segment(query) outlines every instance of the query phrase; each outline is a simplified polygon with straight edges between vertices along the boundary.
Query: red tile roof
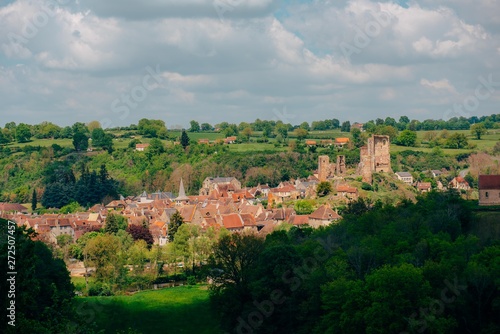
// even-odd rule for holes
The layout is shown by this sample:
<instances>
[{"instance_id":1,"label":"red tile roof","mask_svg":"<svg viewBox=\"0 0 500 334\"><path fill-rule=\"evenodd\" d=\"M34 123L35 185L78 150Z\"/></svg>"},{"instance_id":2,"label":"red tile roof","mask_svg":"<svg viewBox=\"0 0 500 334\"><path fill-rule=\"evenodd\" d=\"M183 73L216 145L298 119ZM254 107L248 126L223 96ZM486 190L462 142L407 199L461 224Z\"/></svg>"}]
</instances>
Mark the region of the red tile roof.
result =
<instances>
[{"instance_id":1,"label":"red tile roof","mask_svg":"<svg viewBox=\"0 0 500 334\"><path fill-rule=\"evenodd\" d=\"M338 137L340 138L335 138L335 143L340 144L342 144L349 143L350 139L345 137Z\"/></svg>"},{"instance_id":2,"label":"red tile roof","mask_svg":"<svg viewBox=\"0 0 500 334\"><path fill-rule=\"evenodd\" d=\"M479 189L500 189L500 175L479 175Z\"/></svg>"},{"instance_id":3,"label":"red tile roof","mask_svg":"<svg viewBox=\"0 0 500 334\"><path fill-rule=\"evenodd\" d=\"M20 212L27 211L28 209L22 205L17 203L0 203L0 211L13 211Z\"/></svg>"},{"instance_id":4,"label":"red tile roof","mask_svg":"<svg viewBox=\"0 0 500 334\"><path fill-rule=\"evenodd\" d=\"M326 205L322 205L315 211L309 215L310 220L311 219L322 220L330 220L339 219L341 218L337 213L327 206Z\"/></svg>"},{"instance_id":5,"label":"red tile roof","mask_svg":"<svg viewBox=\"0 0 500 334\"><path fill-rule=\"evenodd\" d=\"M348 186L349 185L338 185L336 188L337 192L344 192L351 193L355 193L357 192L357 188Z\"/></svg>"},{"instance_id":6,"label":"red tile roof","mask_svg":"<svg viewBox=\"0 0 500 334\"><path fill-rule=\"evenodd\" d=\"M239 214L233 214L235 213L232 214L222 215L222 222L225 228L230 229L239 228L243 228L244 224L243 220Z\"/></svg>"}]
</instances>

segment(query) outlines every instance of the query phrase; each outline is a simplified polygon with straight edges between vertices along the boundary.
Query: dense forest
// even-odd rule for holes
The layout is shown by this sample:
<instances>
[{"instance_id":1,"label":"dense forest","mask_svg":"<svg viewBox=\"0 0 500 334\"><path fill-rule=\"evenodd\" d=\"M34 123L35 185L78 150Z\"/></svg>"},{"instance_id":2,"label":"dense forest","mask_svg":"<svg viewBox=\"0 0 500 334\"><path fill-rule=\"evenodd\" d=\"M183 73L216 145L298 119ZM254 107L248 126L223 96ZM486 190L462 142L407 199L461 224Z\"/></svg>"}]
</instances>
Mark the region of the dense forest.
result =
<instances>
[{"instance_id":1,"label":"dense forest","mask_svg":"<svg viewBox=\"0 0 500 334\"><path fill-rule=\"evenodd\" d=\"M230 333L456 333L499 333L500 295L500 245L486 225L480 226L477 213L470 211L468 202L461 200L455 192L443 193L431 193L418 199L417 203L406 201L396 206L379 203L370 204L362 200L352 203L346 211L342 222L318 230L294 227L272 233L264 240L252 235L233 235L222 237L215 247L212 263L214 282L211 293L214 310L219 314L222 327Z\"/></svg>"}]
</instances>

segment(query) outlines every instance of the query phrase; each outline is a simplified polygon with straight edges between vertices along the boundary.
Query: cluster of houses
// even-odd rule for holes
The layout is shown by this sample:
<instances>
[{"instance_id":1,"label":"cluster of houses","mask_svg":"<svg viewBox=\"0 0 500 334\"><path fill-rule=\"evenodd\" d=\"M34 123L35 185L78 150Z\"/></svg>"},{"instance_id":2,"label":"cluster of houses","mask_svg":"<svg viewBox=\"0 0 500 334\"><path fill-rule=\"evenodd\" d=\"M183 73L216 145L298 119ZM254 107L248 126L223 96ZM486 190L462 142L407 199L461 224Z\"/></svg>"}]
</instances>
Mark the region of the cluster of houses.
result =
<instances>
[{"instance_id":1,"label":"cluster of houses","mask_svg":"<svg viewBox=\"0 0 500 334\"><path fill-rule=\"evenodd\" d=\"M72 236L75 240L87 232L100 229L104 226L107 216L110 212L119 213L127 219L129 224L148 226L156 244L163 245L167 243L168 228L172 215L178 211L185 223L198 225L203 230L224 228L232 232L251 231L264 235L273 231L275 227L284 222L297 226L307 225L313 227L325 226L342 218L328 204L322 205L310 214L297 214L293 207L278 205L285 202L314 196L319 179L315 174L305 179L283 182L273 188L265 184L250 188L242 188L240 181L233 177L224 177L206 178L197 196L187 196L181 179L178 196L168 192L143 193L137 196L121 197L105 205L95 205L86 212L67 214L48 214L36 215L28 214L27 208L19 204L7 203L0 203L0 217L17 221L17 225L24 225L38 231L38 237L43 241L55 243L57 236L66 234ZM500 205L500 175L479 175L479 205ZM336 193L332 199L337 203L342 202L346 203L358 199L358 189L342 182L337 182L334 187ZM407 172L396 172L397 178L423 192L431 191L431 182L414 182L411 174ZM471 189L463 177L455 177L447 186L456 189ZM443 171L431 170L432 175L437 178ZM262 203L262 199L268 199L266 208ZM444 189L443 185L438 180L438 188Z\"/></svg>"},{"instance_id":2,"label":"cluster of houses","mask_svg":"<svg viewBox=\"0 0 500 334\"><path fill-rule=\"evenodd\" d=\"M472 188L463 176L456 176L449 182L445 186L438 178L444 174L442 173L446 173L446 170L432 170L424 173L429 174L436 179L437 190L441 191L445 191L449 188L452 189L467 191L471 190ZM412 174L408 172L396 172L395 174L398 179L409 186L413 186L421 193L428 192L432 190L432 186L431 182L423 182L419 181L415 182ZM486 175L481 175L480 178L485 176Z\"/></svg>"},{"instance_id":3,"label":"cluster of houses","mask_svg":"<svg viewBox=\"0 0 500 334\"><path fill-rule=\"evenodd\" d=\"M17 225L24 225L38 231L38 237L43 241L55 243L57 236L65 234L71 235L75 240L87 232L100 229L104 226L106 217L110 212L119 213L127 219L129 224L148 226L156 244L163 245L167 243L168 225L173 214L179 212L185 223L198 225L204 230L225 228L231 232L250 231L264 235L273 231L276 226L285 221L295 226L307 225L314 227L325 226L342 218L328 205L323 205L309 215L298 215L293 208L284 207L272 209L265 208L256 197L263 197L278 203L291 199L301 198L312 192L318 180L298 180L294 183L286 182L273 189L266 185L249 188L241 188L241 183L234 177L206 178L199 195L187 196L181 179L178 197L168 192L143 193L137 196L122 197L105 205L95 205L86 212L70 214L54 214L30 215L24 206L17 204L0 204L0 216L17 221ZM357 196L357 189L344 186L339 188L345 197Z\"/></svg>"}]
</instances>

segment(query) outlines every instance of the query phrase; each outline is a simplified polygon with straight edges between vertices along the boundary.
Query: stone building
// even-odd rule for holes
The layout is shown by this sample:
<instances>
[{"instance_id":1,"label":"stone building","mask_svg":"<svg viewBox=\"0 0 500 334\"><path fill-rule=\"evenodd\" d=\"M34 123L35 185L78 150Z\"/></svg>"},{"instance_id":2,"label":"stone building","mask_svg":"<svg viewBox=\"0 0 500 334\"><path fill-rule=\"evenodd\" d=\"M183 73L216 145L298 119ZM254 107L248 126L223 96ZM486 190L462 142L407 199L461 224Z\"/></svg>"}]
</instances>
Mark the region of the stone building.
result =
<instances>
[{"instance_id":1,"label":"stone building","mask_svg":"<svg viewBox=\"0 0 500 334\"><path fill-rule=\"evenodd\" d=\"M363 182L372 183L372 174L382 172L392 172L390 158L390 141L389 136L383 135L372 135L368 140L366 146L361 147L360 152L360 162L358 168L358 173L361 174Z\"/></svg>"},{"instance_id":2,"label":"stone building","mask_svg":"<svg viewBox=\"0 0 500 334\"><path fill-rule=\"evenodd\" d=\"M199 195L209 195L213 190L233 192L241 189L241 182L236 179L237 178L231 177L207 177L203 182L202 188L200 190Z\"/></svg>"},{"instance_id":3,"label":"stone building","mask_svg":"<svg viewBox=\"0 0 500 334\"><path fill-rule=\"evenodd\" d=\"M500 205L500 175L479 175L478 183L479 189L479 205Z\"/></svg>"},{"instance_id":4,"label":"stone building","mask_svg":"<svg viewBox=\"0 0 500 334\"><path fill-rule=\"evenodd\" d=\"M346 171L345 157L344 155L340 155L336 157L336 163L330 163L329 156L323 155L318 157L318 178L320 182L325 181L337 175L338 176L344 175Z\"/></svg>"}]
</instances>

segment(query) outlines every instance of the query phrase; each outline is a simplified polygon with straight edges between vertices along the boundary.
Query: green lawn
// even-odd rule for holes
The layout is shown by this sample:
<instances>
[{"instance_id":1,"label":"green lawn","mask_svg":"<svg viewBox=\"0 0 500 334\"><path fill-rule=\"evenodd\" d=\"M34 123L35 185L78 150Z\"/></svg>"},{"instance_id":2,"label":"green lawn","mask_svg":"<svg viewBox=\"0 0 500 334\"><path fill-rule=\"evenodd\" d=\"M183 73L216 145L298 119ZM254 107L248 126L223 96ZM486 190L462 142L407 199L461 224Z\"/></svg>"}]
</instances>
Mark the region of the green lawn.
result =
<instances>
[{"instance_id":1,"label":"green lawn","mask_svg":"<svg viewBox=\"0 0 500 334\"><path fill-rule=\"evenodd\" d=\"M107 333L113 333L131 328L140 333L199 333L203 334L221 333L216 317L211 312L209 301L209 293L206 286L185 286L159 290L140 292L130 296L98 297L82 297L76 299L76 308L82 316L86 317L97 326L98 330L103 330Z\"/></svg>"},{"instance_id":2,"label":"green lawn","mask_svg":"<svg viewBox=\"0 0 500 334\"><path fill-rule=\"evenodd\" d=\"M477 146L474 150L478 151L491 150L496 143L500 140L500 130L496 129L491 129L479 140L475 139L471 134L469 130L449 130L447 134L462 133L468 137L469 143ZM252 142L254 143L243 143L234 145L230 145L230 150L237 152L260 151L284 151L288 149L284 147L275 148L272 144ZM72 139L35 139L26 143L13 143L6 145L12 147L23 147L27 145L47 147L53 144L57 144L63 147L73 147ZM338 137L351 137L351 133L344 133L337 129L336 130L318 131L310 131L308 138L316 140L325 139L332 139ZM212 141L225 138L222 133L210 132L202 132L198 133L188 133L189 137L194 141L201 139L208 139ZM391 145L391 152L398 152L409 149L427 152L431 152L433 149L424 146L420 147L407 147ZM115 149L126 148L132 139L128 138L117 138L113 140ZM467 149L442 149L446 154L453 155L470 152L473 150ZM423 140L424 134L429 131L417 131L417 137L420 143ZM254 132L251 137L254 141L262 136L262 132ZM175 138L180 135L180 131L171 131L169 133L170 138ZM144 143L149 143L151 139L137 136L135 137ZM172 140L163 140L167 145L172 145ZM294 139L293 132L289 132L289 138ZM434 131L439 135L442 131ZM270 139L271 143L275 139Z\"/></svg>"}]
</instances>

